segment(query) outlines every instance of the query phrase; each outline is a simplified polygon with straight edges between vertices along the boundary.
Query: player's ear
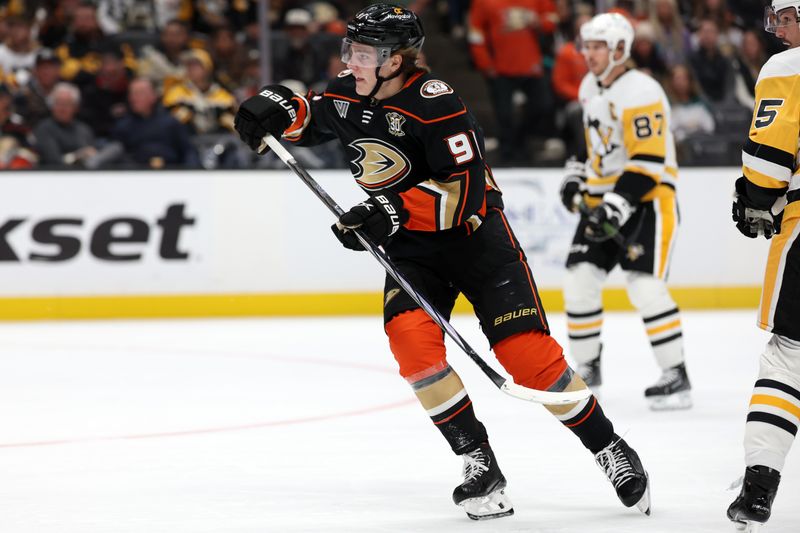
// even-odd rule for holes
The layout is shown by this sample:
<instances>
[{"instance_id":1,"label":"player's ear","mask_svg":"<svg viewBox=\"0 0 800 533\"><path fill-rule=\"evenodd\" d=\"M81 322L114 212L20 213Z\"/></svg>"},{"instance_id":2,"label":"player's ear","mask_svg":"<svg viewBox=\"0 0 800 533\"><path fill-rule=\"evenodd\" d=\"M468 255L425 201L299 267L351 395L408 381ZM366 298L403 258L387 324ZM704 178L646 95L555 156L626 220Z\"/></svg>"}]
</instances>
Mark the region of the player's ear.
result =
<instances>
[{"instance_id":1,"label":"player's ear","mask_svg":"<svg viewBox=\"0 0 800 533\"><path fill-rule=\"evenodd\" d=\"M403 57L399 54L395 54L390 57L390 66L392 73L396 72L397 70L401 68L403 61Z\"/></svg>"},{"instance_id":2,"label":"player's ear","mask_svg":"<svg viewBox=\"0 0 800 533\"><path fill-rule=\"evenodd\" d=\"M614 61L618 61L623 57L625 49L625 45L622 41L617 44L616 50L614 52Z\"/></svg>"}]
</instances>

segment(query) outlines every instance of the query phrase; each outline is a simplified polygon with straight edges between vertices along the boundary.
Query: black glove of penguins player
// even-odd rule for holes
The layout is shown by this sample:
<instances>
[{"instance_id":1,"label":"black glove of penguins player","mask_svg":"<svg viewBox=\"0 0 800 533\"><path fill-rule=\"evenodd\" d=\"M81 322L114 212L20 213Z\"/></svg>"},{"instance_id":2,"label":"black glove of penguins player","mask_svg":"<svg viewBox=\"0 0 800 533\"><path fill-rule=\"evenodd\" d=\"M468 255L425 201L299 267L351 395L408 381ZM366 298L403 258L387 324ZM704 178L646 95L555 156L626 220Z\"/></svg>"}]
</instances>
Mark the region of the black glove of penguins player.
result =
<instances>
[{"instance_id":1,"label":"black glove of penguins player","mask_svg":"<svg viewBox=\"0 0 800 533\"><path fill-rule=\"evenodd\" d=\"M387 191L371 197L342 214L338 222L330 227L339 240L346 248L357 251L364 251L363 247L352 230L360 229L377 245L382 245L394 234L398 231L401 225L407 221L409 216L408 211L404 210L402 200L399 195Z\"/></svg>"},{"instance_id":2,"label":"black glove of penguins player","mask_svg":"<svg viewBox=\"0 0 800 533\"><path fill-rule=\"evenodd\" d=\"M258 94L247 99L240 106L235 117L234 126L242 141L246 143L250 148L257 151L261 144L263 137L268 133L279 139L284 132L296 118L296 104L292 100L294 93L288 88L281 85L268 85L261 88Z\"/></svg>"}]
</instances>

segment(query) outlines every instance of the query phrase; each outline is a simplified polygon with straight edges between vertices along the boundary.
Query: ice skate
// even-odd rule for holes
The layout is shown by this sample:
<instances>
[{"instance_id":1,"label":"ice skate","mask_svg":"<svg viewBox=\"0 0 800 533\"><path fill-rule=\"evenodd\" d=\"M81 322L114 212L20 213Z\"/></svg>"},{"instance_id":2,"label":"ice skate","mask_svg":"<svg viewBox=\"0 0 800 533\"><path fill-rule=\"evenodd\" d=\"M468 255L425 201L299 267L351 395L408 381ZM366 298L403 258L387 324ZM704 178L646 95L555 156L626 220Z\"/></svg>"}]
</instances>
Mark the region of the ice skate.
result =
<instances>
[{"instance_id":1,"label":"ice skate","mask_svg":"<svg viewBox=\"0 0 800 533\"><path fill-rule=\"evenodd\" d=\"M578 364L576 371L595 396L599 398L600 396L602 381L601 364L601 357L599 353L597 357L585 363Z\"/></svg>"},{"instance_id":2,"label":"ice skate","mask_svg":"<svg viewBox=\"0 0 800 533\"><path fill-rule=\"evenodd\" d=\"M493 453L488 443L483 443L476 450L462 455L464 462L463 474L464 482L453 490L453 501L458 505L463 506L470 519L479 520L494 519L514 514L511 502L505 495L506 481L497 464Z\"/></svg>"},{"instance_id":3,"label":"ice skate","mask_svg":"<svg viewBox=\"0 0 800 533\"><path fill-rule=\"evenodd\" d=\"M650 492L649 477L642 465L637 453L620 437L615 434L610 444L595 455L596 463L604 472L614 487L621 502L627 507L635 506L646 515L650 515Z\"/></svg>"},{"instance_id":4,"label":"ice skate","mask_svg":"<svg viewBox=\"0 0 800 533\"><path fill-rule=\"evenodd\" d=\"M644 394L652 410L672 410L687 409L692 406L691 391L691 386L686 371L685 365L682 363L663 371L662 375L658 381L652 386L646 389Z\"/></svg>"},{"instance_id":5,"label":"ice skate","mask_svg":"<svg viewBox=\"0 0 800 533\"><path fill-rule=\"evenodd\" d=\"M765 466L758 465L746 468L740 493L727 510L727 516L733 522L737 530L749 533L754 533L760 531L761 527L771 516L771 506L776 495L780 477L780 472Z\"/></svg>"}]
</instances>

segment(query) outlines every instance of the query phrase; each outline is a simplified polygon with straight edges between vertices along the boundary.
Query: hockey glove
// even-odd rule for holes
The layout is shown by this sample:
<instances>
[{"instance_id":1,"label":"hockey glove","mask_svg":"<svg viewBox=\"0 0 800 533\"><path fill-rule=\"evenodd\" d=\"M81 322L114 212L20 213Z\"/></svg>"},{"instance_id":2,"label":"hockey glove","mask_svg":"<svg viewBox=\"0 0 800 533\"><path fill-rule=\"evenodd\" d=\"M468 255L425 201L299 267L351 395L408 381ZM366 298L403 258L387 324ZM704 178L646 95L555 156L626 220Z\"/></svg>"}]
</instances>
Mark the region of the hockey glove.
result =
<instances>
[{"instance_id":1,"label":"hockey glove","mask_svg":"<svg viewBox=\"0 0 800 533\"><path fill-rule=\"evenodd\" d=\"M783 212L773 215L772 210L758 208L747 195L747 180L743 175L735 182L734 202L732 208L732 217L738 230L744 235L750 238L755 238L762 234L767 239L780 232L780 228Z\"/></svg>"},{"instance_id":2,"label":"hockey glove","mask_svg":"<svg viewBox=\"0 0 800 533\"><path fill-rule=\"evenodd\" d=\"M335 235L346 248L358 251L365 250L351 229L361 229L371 241L377 245L383 245L391 236L397 232L402 224L408 220L408 212L402 208L402 199L394 193L386 192L372 197L353 207L341 216L338 222L331 227Z\"/></svg>"},{"instance_id":3,"label":"hockey glove","mask_svg":"<svg viewBox=\"0 0 800 533\"><path fill-rule=\"evenodd\" d=\"M574 157L567 159L564 170L564 177L561 186L560 193L562 203L569 212L577 212L578 206L581 200L581 196L585 189L586 176L585 171L585 164Z\"/></svg>"},{"instance_id":4,"label":"hockey glove","mask_svg":"<svg viewBox=\"0 0 800 533\"><path fill-rule=\"evenodd\" d=\"M585 235L587 239L595 242L602 242L612 238L615 234L619 233L621 227L629 220L635 209L628 200L619 194L614 192L608 192L604 194L602 203L590 211L587 216L587 225L585 231Z\"/></svg>"},{"instance_id":5,"label":"hockey glove","mask_svg":"<svg viewBox=\"0 0 800 533\"><path fill-rule=\"evenodd\" d=\"M258 150L265 135L269 133L279 139L283 133L292 123L296 117L296 103L292 102L293 92L286 87L279 85L269 85L261 88L260 93L244 101L240 106L234 119L234 127L242 140L253 150Z\"/></svg>"}]
</instances>

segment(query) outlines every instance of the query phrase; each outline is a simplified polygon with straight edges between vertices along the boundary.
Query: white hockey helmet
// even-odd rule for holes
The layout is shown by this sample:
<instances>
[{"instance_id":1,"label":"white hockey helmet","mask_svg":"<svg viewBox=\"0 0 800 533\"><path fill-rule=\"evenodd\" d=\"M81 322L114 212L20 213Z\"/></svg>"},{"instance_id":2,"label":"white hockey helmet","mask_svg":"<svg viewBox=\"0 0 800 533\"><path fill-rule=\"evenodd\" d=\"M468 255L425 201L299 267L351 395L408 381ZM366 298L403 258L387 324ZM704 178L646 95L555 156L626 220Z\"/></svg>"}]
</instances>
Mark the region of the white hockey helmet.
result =
<instances>
[{"instance_id":1,"label":"white hockey helmet","mask_svg":"<svg viewBox=\"0 0 800 533\"><path fill-rule=\"evenodd\" d=\"M582 25L580 29L580 37L583 42L594 41L601 41L607 44L609 51L609 65L602 74L597 77L601 81L606 78L613 68L624 63L629 57L635 34L633 27L626 17L618 13L604 13L595 16L589 21ZM620 42L623 46L621 58L617 60L613 59Z\"/></svg>"},{"instance_id":2,"label":"white hockey helmet","mask_svg":"<svg viewBox=\"0 0 800 533\"><path fill-rule=\"evenodd\" d=\"M765 7L764 24L765 30L770 33L775 33L778 28L800 23L800 0L772 0L771 5ZM790 8L794 8L792 12L781 12Z\"/></svg>"}]
</instances>

